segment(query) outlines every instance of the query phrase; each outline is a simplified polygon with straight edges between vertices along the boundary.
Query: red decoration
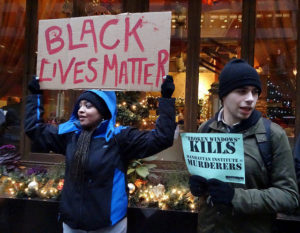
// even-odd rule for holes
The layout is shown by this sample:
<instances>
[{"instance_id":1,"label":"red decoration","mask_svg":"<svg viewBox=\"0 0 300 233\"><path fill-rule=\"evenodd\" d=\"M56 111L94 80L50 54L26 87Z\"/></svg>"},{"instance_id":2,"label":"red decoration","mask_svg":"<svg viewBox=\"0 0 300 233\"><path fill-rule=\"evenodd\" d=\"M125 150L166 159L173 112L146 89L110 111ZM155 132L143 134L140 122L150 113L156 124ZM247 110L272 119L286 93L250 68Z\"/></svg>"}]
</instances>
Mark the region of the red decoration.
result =
<instances>
[{"instance_id":1,"label":"red decoration","mask_svg":"<svg viewBox=\"0 0 300 233\"><path fill-rule=\"evenodd\" d=\"M57 188L60 192L63 188L64 182L64 179L60 179L58 185L57 184Z\"/></svg>"},{"instance_id":2,"label":"red decoration","mask_svg":"<svg viewBox=\"0 0 300 233\"><path fill-rule=\"evenodd\" d=\"M147 180L137 179L134 184L135 186L139 188L143 185L144 185L148 182L146 181Z\"/></svg>"},{"instance_id":3,"label":"red decoration","mask_svg":"<svg viewBox=\"0 0 300 233\"><path fill-rule=\"evenodd\" d=\"M210 5L214 5L215 2L216 4L217 0L202 0L202 3L205 4Z\"/></svg>"}]
</instances>

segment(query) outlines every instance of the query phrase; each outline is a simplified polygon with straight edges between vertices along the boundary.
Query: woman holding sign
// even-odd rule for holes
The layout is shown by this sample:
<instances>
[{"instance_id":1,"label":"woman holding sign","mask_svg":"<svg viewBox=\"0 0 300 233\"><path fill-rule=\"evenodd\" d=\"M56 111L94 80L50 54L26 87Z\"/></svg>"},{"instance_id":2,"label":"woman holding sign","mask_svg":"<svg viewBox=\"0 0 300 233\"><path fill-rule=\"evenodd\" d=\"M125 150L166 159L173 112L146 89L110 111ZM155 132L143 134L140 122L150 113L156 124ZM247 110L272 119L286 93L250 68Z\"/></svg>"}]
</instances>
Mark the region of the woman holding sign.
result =
<instances>
[{"instance_id":1,"label":"woman holding sign","mask_svg":"<svg viewBox=\"0 0 300 233\"><path fill-rule=\"evenodd\" d=\"M194 175L190 177L190 187L193 194L200 197L200 210L198 216L198 228L200 233L242 233L268 233L272 232L272 224L277 212L292 212L298 205L298 193L292 154L288 140L284 130L276 124L262 117L260 112L255 110L255 106L261 91L261 83L258 74L254 68L241 59L235 59L226 64L219 77L219 95L223 106L213 119L201 125L198 132L203 133L235 133L242 134L244 150L245 172L245 184L226 183L217 179L206 179L204 174L200 176Z\"/></svg>"},{"instance_id":2,"label":"woman holding sign","mask_svg":"<svg viewBox=\"0 0 300 233\"><path fill-rule=\"evenodd\" d=\"M129 160L136 158L143 158L159 152L172 145L176 125L175 118L174 99L171 97L175 88L172 76L167 76L161 87L162 97L159 102L159 111L160 115L156 123L156 129L151 131L143 131L130 127L115 127L117 110L115 93L111 91L88 90L82 93L76 101L71 119L57 127L42 123L43 108L40 104L41 93L38 80L34 79L30 82L28 87L32 94L27 97L26 109L25 130L28 136L43 148L66 156L66 165L65 178L60 207L60 216L63 222L64 233L82 233L86 232L103 233L125 233L127 228L127 218L126 218L128 199L126 174Z\"/></svg>"}]
</instances>

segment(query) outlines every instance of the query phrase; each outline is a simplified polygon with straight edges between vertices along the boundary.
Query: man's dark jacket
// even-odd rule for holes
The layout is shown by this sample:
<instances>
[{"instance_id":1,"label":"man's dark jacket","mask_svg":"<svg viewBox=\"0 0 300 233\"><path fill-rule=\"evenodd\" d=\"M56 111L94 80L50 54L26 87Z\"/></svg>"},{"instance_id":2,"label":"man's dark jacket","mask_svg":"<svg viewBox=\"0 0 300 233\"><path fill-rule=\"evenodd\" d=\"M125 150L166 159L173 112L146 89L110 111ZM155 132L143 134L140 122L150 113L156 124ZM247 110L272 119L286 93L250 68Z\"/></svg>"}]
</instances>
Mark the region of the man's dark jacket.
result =
<instances>
[{"instance_id":1,"label":"man's dark jacket","mask_svg":"<svg viewBox=\"0 0 300 233\"><path fill-rule=\"evenodd\" d=\"M198 215L198 233L270 233L272 230L272 222L277 212L293 212L298 205L298 193L292 153L285 131L278 125L272 122L270 128L271 133L272 155L272 167L269 173L261 155L259 149L257 142L266 140L266 129L264 126L262 117L258 111L254 111L251 116L230 130L230 133L237 133L242 134L244 147L245 175L245 184L239 184L229 183L235 190L233 199L230 206L218 204L212 205L208 204L204 196L200 198L200 207ZM209 133L228 133L228 129L222 121L218 121L217 114L214 120L209 125ZM202 132L205 122L199 128L198 132Z\"/></svg>"}]
</instances>

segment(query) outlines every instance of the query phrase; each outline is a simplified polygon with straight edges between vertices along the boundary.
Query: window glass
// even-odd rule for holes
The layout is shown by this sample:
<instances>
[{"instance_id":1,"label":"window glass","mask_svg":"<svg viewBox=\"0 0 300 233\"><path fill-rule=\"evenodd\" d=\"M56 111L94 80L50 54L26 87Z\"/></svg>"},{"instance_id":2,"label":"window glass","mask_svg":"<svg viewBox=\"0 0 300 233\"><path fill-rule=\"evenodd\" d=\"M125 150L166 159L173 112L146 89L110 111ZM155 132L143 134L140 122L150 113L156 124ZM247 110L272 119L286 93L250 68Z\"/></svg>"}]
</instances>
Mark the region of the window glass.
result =
<instances>
[{"instance_id":1,"label":"window glass","mask_svg":"<svg viewBox=\"0 0 300 233\"><path fill-rule=\"evenodd\" d=\"M280 1L270 0L257 0L257 21L256 30L255 53L255 66L260 75L263 85L263 91L258 103L258 108L264 115L280 125L286 130L288 136L294 136L296 88L296 39L297 41L296 20L297 6L295 1L291 0Z\"/></svg>"},{"instance_id":2,"label":"window glass","mask_svg":"<svg viewBox=\"0 0 300 233\"><path fill-rule=\"evenodd\" d=\"M78 95L80 94L80 91L71 90L63 91L52 91L44 91L44 108L45 112L44 117L44 121L50 124L57 125L64 122L64 121L68 120L73 110L74 104ZM61 18L72 17L73 7L73 0L56 0L52 1L42 0L39 2L38 15L38 19L54 19ZM112 14L116 14L121 12L121 6L122 8L121 0L107 1L94 0L92 1L85 0L78 2L78 13L82 16L93 15ZM46 152L48 151L43 151L36 145L32 145L32 152Z\"/></svg>"},{"instance_id":3,"label":"window glass","mask_svg":"<svg viewBox=\"0 0 300 233\"><path fill-rule=\"evenodd\" d=\"M10 0L6 1L0 1L0 147L4 145L11 144L19 148L20 144L20 124L22 93L22 83L24 71L24 44L25 26L26 0Z\"/></svg>"},{"instance_id":4,"label":"window glass","mask_svg":"<svg viewBox=\"0 0 300 233\"><path fill-rule=\"evenodd\" d=\"M149 0L149 11L153 12L166 11L172 11L171 28L170 59L169 70L169 74L173 76L175 85L175 90L173 95L176 99L175 103L176 107L176 121L178 124L178 130L183 131L184 121L185 88L186 79L187 39L187 28L188 0L173 1L169 0ZM175 133L175 139L172 147L159 153L157 156L157 160L178 161L182 161L183 157L181 151L180 137L176 137L177 133ZM150 124L154 126L155 121L157 117L156 111L157 107L155 104L160 96L160 92L146 92L146 98L150 109L149 118Z\"/></svg>"},{"instance_id":5,"label":"window glass","mask_svg":"<svg viewBox=\"0 0 300 233\"><path fill-rule=\"evenodd\" d=\"M186 68L187 36L187 17L188 1L186 0L175 1L165 0L149 0L149 11L155 12L164 11L172 11L171 28L171 34L170 57L169 73L173 76L175 85L175 91L173 95L176 99L176 120L180 128L183 129L184 119L184 100L185 96ZM148 92L146 95L148 102L160 97L160 93L156 93ZM156 112L151 110L150 115L150 119L155 119Z\"/></svg>"},{"instance_id":6,"label":"window glass","mask_svg":"<svg viewBox=\"0 0 300 233\"><path fill-rule=\"evenodd\" d=\"M140 101L141 97L141 92L127 92L129 93L121 92L116 92L118 105L118 113L116 121L116 126L123 125L130 125L138 127L145 126L141 123L147 113L144 111L145 107L144 102L143 103ZM102 1L98 0L90 1L85 0L82 6L82 11L84 16L91 15L103 15L120 14L122 11L122 0L116 0L110 1L112 0Z\"/></svg>"},{"instance_id":7,"label":"window glass","mask_svg":"<svg viewBox=\"0 0 300 233\"><path fill-rule=\"evenodd\" d=\"M72 101L72 97L74 96L73 91L55 91L51 90L51 91L47 90L43 91L44 115L43 117L45 122L50 124L57 125L65 121L69 116L72 110L72 105L70 104ZM55 0L51 1L43 0L39 0L38 3L38 20L50 19L65 18L72 16L73 6L73 0ZM44 151L37 145L33 143L31 146L31 152L47 152L49 151Z\"/></svg>"},{"instance_id":8,"label":"window glass","mask_svg":"<svg viewBox=\"0 0 300 233\"><path fill-rule=\"evenodd\" d=\"M219 73L227 62L234 57L238 58L240 57L241 45L242 7L242 0L231 0L229 1L202 1L201 28L200 60L199 67L198 108L199 108L198 123L200 124L212 117L219 109L220 105L219 97L217 93L218 89L217 83Z\"/></svg>"}]
</instances>

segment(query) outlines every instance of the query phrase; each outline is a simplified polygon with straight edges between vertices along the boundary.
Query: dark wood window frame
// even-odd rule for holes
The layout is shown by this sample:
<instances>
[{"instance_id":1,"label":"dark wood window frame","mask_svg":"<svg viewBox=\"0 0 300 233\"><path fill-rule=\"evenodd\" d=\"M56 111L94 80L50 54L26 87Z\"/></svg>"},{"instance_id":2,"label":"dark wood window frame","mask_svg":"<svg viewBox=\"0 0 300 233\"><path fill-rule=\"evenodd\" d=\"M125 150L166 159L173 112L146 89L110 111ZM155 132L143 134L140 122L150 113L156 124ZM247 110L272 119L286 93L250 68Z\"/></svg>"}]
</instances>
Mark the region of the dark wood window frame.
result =
<instances>
[{"instance_id":1,"label":"dark wood window frame","mask_svg":"<svg viewBox=\"0 0 300 233\"><path fill-rule=\"evenodd\" d=\"M297 63L296 64L297 68L296 83L296 106L295 117L296 115L295 124L295 138L297 137L300 132L300 91L299 93L300 87L300 41L299 37L300 29L300 14L299 10L300 4L300 0L298 0L297 3L298 4L297 7L298 7L297 12L297 23L298 21L297 28L297 50L296 59Z\"/></svg>"}]
</instances>

